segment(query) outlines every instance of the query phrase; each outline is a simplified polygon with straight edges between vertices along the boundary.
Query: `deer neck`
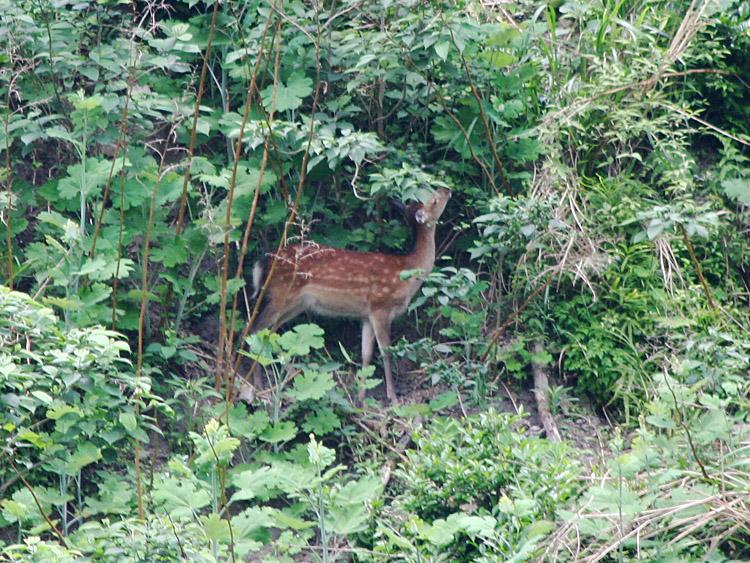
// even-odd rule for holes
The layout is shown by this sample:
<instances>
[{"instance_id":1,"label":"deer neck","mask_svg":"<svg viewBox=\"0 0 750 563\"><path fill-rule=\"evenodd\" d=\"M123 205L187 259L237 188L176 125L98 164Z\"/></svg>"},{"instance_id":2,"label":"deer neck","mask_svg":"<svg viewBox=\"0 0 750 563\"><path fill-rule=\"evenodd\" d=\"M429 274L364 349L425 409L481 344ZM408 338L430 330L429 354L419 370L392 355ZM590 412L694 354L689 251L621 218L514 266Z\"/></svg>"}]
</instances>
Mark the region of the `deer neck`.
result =
<instances>
[{"instance_id":1,"label":"deer neck","mask_svg":"<svg viewBox=\"0 0 750 563\"><path fill-rule=\"evenodd\" d=\"M419 225L416 229L414 246L411 253L407 257L406 263L410 269L422 269L426 275L431 271L434 264L436 251L435 242L435 224L429 226L425 225Z\"/></svg>"}]
</instances>

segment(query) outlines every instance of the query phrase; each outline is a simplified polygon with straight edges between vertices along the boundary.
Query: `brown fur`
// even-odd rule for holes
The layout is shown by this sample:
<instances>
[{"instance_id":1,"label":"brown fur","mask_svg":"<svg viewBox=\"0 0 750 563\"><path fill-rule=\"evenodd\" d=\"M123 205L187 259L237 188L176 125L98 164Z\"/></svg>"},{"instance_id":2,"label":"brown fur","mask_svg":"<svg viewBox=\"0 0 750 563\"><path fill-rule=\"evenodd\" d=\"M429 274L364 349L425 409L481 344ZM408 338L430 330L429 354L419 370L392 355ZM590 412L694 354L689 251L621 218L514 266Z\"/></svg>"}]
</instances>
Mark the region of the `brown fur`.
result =
<instances>
[{"instance_id":1,"label":"brown fur","mask_svg":"<svg viewBox=\"0 0 750 563\"><path fill-rule=\"evenodd\" d=\"M386 388L389 399L396 402L391 373L390 359L384 351L390 344L390 329L392 320L405 311L410 301L423 282L424 276L431 271L435 260L435 226L450 196L450 190L441 189L425 203L409 206L409 212L416 222L416 237L413 252L403 256L380 253L366 253L337 249L312 243L288 247L271 259L274 263L273 274L266 295L268 300L253 327L253 332L266 328L277 327L307 310L328 316L357 318L363 321L362 353L364 366L369 364L372 353L372 339L376 339L384 359ZM402 281L400 273L405 270L421 270L422 274Z\"/></svg>"}]
</instances>

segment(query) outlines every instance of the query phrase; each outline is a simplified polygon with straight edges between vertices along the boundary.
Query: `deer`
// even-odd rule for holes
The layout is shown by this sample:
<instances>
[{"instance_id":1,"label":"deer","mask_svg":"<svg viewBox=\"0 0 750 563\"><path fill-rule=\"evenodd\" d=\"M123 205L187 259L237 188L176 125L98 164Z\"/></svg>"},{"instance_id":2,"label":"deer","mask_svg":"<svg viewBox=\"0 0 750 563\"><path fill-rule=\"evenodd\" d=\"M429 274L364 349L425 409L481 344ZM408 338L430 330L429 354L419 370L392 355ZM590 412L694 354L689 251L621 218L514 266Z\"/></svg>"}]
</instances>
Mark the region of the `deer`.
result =
<instances>
[{"instance_id":1,"label":"deer","mask_svg":"<svg viewBox=\"0 0 750 563\"><path fill-rule=\"evenodd\" d=\"M412 223L415 231L413 248L408 254L402 255L372 252L360 252L309 243L288 246L277 254L266 256L254 264L252 278L255 298L265 284L269 272L273 271L266 288L264 302L250 332L256 333L264 329L275 329L304 312L310 312L325 316L358 319L362 322L361 345L362 366L367 367L371 362L376 341L382 357L387 398L393 405L398 402L393 382L391 360L388 348L391 343L391 326L394 319L405 312L411 300L433 268L436 256L435 232L437 224L451 196L451 191L440 187L424 202L400 206ZM416 270L418 274L402 280L402 272ZM262 382L255 371L255 387ZM360 391L359 402L364 400L364 391Z\"/></svg>"}]
</instances>

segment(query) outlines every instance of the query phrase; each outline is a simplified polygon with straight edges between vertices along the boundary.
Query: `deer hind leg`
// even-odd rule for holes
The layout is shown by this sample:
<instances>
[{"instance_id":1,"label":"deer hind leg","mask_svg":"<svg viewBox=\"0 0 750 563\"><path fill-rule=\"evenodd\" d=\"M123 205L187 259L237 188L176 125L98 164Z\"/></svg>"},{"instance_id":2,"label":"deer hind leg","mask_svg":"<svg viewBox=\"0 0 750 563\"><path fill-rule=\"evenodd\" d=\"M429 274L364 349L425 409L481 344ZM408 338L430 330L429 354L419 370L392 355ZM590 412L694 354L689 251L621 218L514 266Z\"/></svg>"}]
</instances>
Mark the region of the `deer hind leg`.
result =
<instances>
[{"instance_id":1,"label":"deer hind leg","mask_svg":"<svg viewBox=\"0 0 750 563\"><path fill-rule=\"evenodd\" d=\"M387 397L392 404L397 404L397 399L393 382L391 366L390 355L387 350L391 342L390 332L391 326L391 320L389 312L385 311L377 311L370 314L369 321L372 326L383 360Z\"/></svg>"},{"instance_id":2,"label":"deer hind leg","mask_svg":"<svg viewBox=\"0 0 750 563\"><path fill-rule=\"evenodd\" d=\"M362 321L362 364L363 368L367 367L371 361L374 349L375 335L372 324L369 320L366 319ZM359 391L358 397L359 403L363 403L366 394L366 390L363 386Z\"/></svg>"}]
</instances>

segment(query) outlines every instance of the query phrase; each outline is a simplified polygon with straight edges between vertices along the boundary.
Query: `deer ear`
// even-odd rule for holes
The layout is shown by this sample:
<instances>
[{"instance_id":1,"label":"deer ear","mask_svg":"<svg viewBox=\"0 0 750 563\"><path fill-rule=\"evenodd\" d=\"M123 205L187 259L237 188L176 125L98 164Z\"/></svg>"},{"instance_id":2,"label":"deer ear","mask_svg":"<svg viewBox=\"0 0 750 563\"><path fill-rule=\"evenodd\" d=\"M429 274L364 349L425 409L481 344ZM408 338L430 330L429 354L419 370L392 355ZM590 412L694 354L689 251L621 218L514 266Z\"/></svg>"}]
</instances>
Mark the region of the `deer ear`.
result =
<instances>
[{"instance_id":1,"label":"deer ear","mask_svg":"<svg viewBox=\"0 0 750 563\"><path fill-rule=\"evenodd\" d=\"M415 219L417 223L422 224L426 223L428 221L429 217L428 213L423 209L420 209L416 211L415 215Z\"/></svg>"}]
</instances>

